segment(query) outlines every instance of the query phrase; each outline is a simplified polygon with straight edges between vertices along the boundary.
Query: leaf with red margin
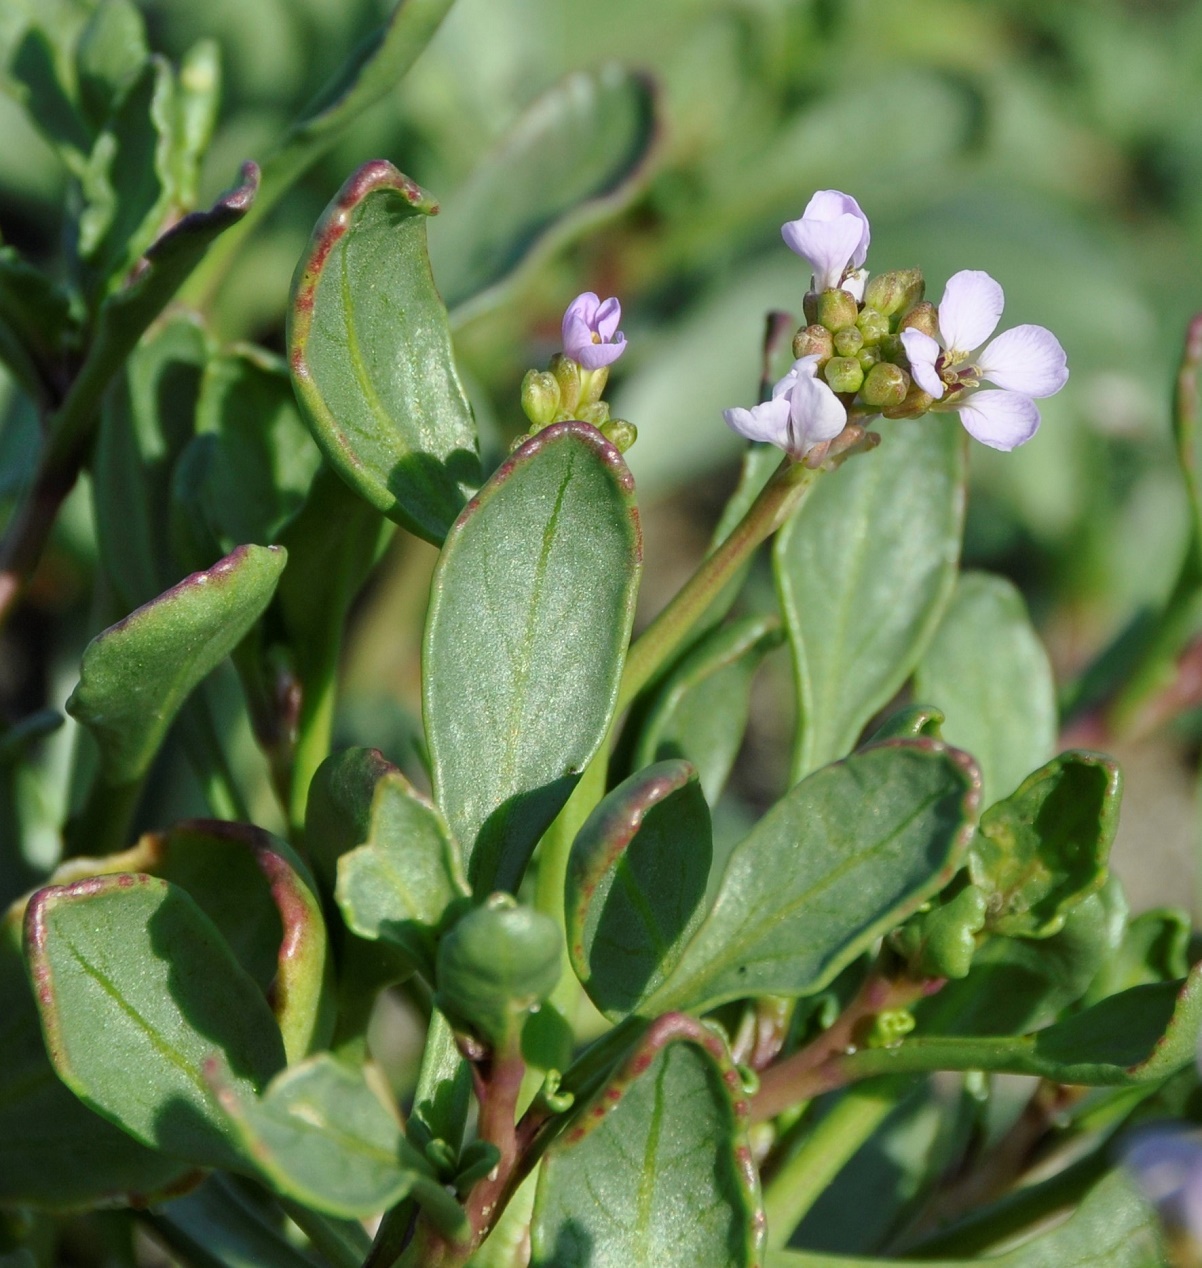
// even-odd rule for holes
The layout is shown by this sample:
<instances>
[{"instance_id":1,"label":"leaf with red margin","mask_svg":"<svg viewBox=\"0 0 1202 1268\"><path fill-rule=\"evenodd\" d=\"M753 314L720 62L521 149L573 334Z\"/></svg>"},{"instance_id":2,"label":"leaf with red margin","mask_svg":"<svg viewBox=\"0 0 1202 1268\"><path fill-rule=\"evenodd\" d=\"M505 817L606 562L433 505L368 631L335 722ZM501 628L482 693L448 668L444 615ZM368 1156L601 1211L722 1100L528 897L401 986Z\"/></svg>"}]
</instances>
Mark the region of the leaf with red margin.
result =
<instances>
[{"instance_id":1,"label":"leaf with red margin","mask_svg":"<svg viewBox=\"0 0 1202 1268\"><path fill-rule=\"evenodd\" d=\"M348 179L317 225L294 279L288 326L289 359L298 400L312 432L327 461L360 496L391 519L438 545L481 478L475 423L456 370L445 306L434 285L426 248L426 217L438 211L435 200L386 161L367 163Z\"/></svg>"},{"instance_id":2,"label":"leaf with red margin","mask_svg":"<svg viewBox=\"0 0 1202 1268\"><path fill-rule=\"evenodd\" d=\"M532 1268L563 1268L594 1263L653 1264L660 1268L730 1268L760 1264L765 1228L757 1175L746 1136L748 1106L741 1080L722 1038L702 1023L681 1014L667 1014L654 1021L616 1075L579 1111L542 1159L531 1231Z\"/></svg>"}]
</instances>

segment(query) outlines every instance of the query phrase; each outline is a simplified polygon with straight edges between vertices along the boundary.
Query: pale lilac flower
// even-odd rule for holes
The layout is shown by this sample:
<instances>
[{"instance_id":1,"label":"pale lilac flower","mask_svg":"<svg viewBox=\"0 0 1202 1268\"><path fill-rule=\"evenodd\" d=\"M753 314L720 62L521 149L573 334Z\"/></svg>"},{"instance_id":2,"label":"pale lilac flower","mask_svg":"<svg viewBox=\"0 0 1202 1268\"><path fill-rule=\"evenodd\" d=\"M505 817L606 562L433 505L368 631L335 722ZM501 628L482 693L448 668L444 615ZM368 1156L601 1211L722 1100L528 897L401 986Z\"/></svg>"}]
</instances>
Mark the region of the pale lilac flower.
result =
<instances>
[{"instance_id":1,"label":"pale lilac flower","mask_svg":"<svg viewBox=\"0 0 1202 1268\"><path fill-rule=\"evenodd\" d=\"M1202 1139L1197 1132L1170 1126L1150 1126L1137 1133L1123 1151L1123 1162L1145 1196L1157 1209L1164 1221L1175 1229L1187 1233L1195 1243L1202 1245Z\"/></svg>"},{"instance_id":2,"label":"pale lilac flower","mask_svg":"<svg viewBox=\"0 0 1202 1268\"><path fill-rule=\"evenodd\" d=\"M563 353L586 370L593 371L610 365L620 357L626 346L625 336L617 328L621 318L620 302L616 297L601 301L594 292L584 292L571 302L564 315L562 325Z\"/></svg>"},{"instance_id":3,"label":"pale lilac flower","mask_svg":"<svg viewBox=\"0 0 1202 1268\"><path fill-rule=\"evenodd\" d=\"M1007 452L1031 438L1040 424L1040 415L1034 399L1050 396L1061 389L1069 377L1064 350L1052 332L1038 325L1021 325L1006 331L975 352L994 331L1002 313L1004 298L1001 286L985 272L964 270L950 277L938 308L939 342L920 330L903 330L901 337L915 382L938 401L948 395L944 408L958 411L963 425L979 442ZM994 384L994 389L981 389L983 380Z\"/></svg>"},{"instance_id":4,"label":"pale lilac flower","mask_svg":"<svg viewBox=\"0 0 1202 1268\"><path fill-rule=\"evenodd\" d=\"M782 236L788 246L810 264L812 271L811 289L816 292L837 288L847 290L858 302L862 300L867 272L863 269L870 240L869 222L854 198L835 190L822 190L813 195L801 218L782 225Z\"/></svg>"},{"instance_id":5,"label":"pale lilac flower","mask_svg":"<svg viewBox=\"0 0 1202 1268\"><path fill-rule=\"evenodd\" d=\"M830 387L815 374L819 356L811 355L797 360L786 375L775 385L771 399L749 409L738 407L725 410L722 417L733 430L751 440L771 443L781 448L794 459L800 459L817 443L834 438L842 431L846 421L846 410Z\"/></svg>"}]
</instances>

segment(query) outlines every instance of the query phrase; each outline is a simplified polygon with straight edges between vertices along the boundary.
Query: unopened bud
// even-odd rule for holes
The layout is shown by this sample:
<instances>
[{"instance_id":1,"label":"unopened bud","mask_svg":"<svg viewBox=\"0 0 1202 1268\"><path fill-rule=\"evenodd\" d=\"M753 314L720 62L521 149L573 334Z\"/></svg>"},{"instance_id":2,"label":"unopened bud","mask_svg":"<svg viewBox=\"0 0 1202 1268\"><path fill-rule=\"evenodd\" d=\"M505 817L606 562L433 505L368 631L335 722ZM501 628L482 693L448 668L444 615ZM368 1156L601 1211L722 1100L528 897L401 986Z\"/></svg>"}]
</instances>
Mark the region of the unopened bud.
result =
<instances>
[{"instance_id":1,"label":"unopened bud","mask_svg":"<svg viewBox=\"0 0 1202 1268\"><path fill-rule=\"evenodd\" d=\"M601 426L600 430L603 436L621 453L627 452L637 439L637 429L633 423L623 419L611 419Z\"/></svg>"},{"instance_id":2,"label":"unopened bud","mask_svg":"<svg viewBox=\"0 0 1202 1268\"><path fill-rule=\"evenodd\" d=\"M810 291L806 293L803 299L803 310L807 323L815 325L818 321L818 301L819 297L817 292Z\"/></svg>"},{"instance_id":3,"label":"unopened bud","mask_svg":"<svg viewBox=\"0 0 1202 1268\"><path fill-rule=\"evenodd\" d=\"M557 353L550 360L550 372L556 380L560 391L560 410L570 417L578 406L581 396L581 367L577 362L561 353Z\"/></svg>"},{"instance_id":4,"label":"unopened bud","mask_svg":"<svg viewBox=\"0 0 1202 1268\"><path fill-rule=\"evenodd\" d=\"M581 401L586 404L599 401L603 394L609 378L609 367L603 366L593 370L585 370L581 377Z\"/></svg>"},{"instance_id":5,"label":"unopened bud","mask_svg":"<svg viewBox=\"0 0 1202 1268\"><path fill-rule=\"evenodd\" d=\"M558 381L552 372L533 370L527 372L523 379L521 389L521 400L522 408L530 422L537 427L544 427L550 425L558 415L561 403L561 395Z\"/></svg>"},{"instance_id":6,"label":"unopened bud","mask_svg":"<svg viewBox=\"0 0 1202 1268\"><path fill-rule=\"evenodd\" d=\"M833 288L822 292L818 299L818 322L832 332L836 333L855 324L858 314L858 307L854 298L846 291L839 288Z\"/></svg>"},{"instance_id":7,"label":"unopened bud","mask_svg":"<svg viewBox=\"0 0 1202 1268\"><path fill-rule=\"evenodd\" d=\"M863 347L856 355L857 360L866 374L875 365L880 362L881 358L878 348L873 347Z\"/></svg>"},{"instance_id":8,"label":"unopened bud","mask_svg":"<svg viewBox=\"0 0 1202 1268\"><path fill-rule=\"evenodd\" d=\"M882 360L895 361L903 360L905 356L904 346L898 334L891 334L883 335L879 343L878 347Z\"/></svg>"},{"instance_id":9,"label":"unopened bud","mask_svg":"<svg viewBox=\"0 0 1202 1268\"><path fill-rule=\"evenodd\" d=\"M834 353L834 345L832 333L824 325L812 324L798 330L793 340L793 352L795 359L816 354L820 359L818 365L823 365Z\"/></svg>"},{"instance_id":10,"label":"unopened bud","mask_svg":"<svg viewBox=\"0 0 1202 1268\"><path fill-rule=\"evenodd\" d=\"M578 419L599 429L609 420L609 406L606 402L597 401L582 406L575 412Z\"/></svg>"},{"instance_id":11,"label":"unopened bud","mask_svg":"<svg viewBox=\"0 0 1202 1268\"><path fill-rule=\"evenodd\" d=\"M926 413L934 403L935 398L912 382L901 405L882 409L884 416L890 418L916 418Z\"/></svg>"},{"instance_id":12,"label":"unopened bud","mask_svg":"<svg viewBox=\"0 0 1202 1268\"><path fill-rule=\"evenodd\" d=\"M842 357L855 357L863 346L863 338L861 333L854 325L838 332L834 337L834 347L836 354Z\"/></svg>"},{"instance_id":13,"label":"unopened bud","mask_svg":"<svg viewBox=\"0 0 1202 1268\"><path fill-rule=\"evenodd\" d=\"M856 325L866 346L874 346L880 343L882 339L889 334L889 321L883 314L872 308L865 307L860 313L857 319Z\"/></svg>"},{"instance_id":14,"label":"unopened bud","mask_svg":"<svg viewBox=\"0 0 1202 1268\"><path fill-rule=\"evenodd\" d=\"M883 409L901 405L905 399L911 383L910 377L902 368L887 362L881 362L871 367L865 376L860 395L865 404L876 409Z\"/></svg>"},{"instance_id":15,"label":"unopened bud","mask_svg":"<svg viewBox=\"0 0 1202 1268\"><path fill-rule=\"evenodd\" d=\"M858 361L852 357L835 357L828 362L823 371L825 377L832 390L838 393L856 393L860 388L864 379L864 373Z\"/></svg>"},{"instance_id":16,"label":"unopened bud","mask_svg":"<svg viewBox=\"0 0 1202 1268\"><path fill-rule=\"evenodd\" d=\"M899 330L916 329L934 338L938 336L938 312L936 307L928 301L923 301L911 309L902 319L899 326Z\"/></svg>"},{"instance_id":17,"label":"unopened bud","mask_svg":"<svg viewBox=\"0 0 1202 1268\"><path fill-rule=\"evenodd\" d=\"M865 307L873 309L889 318L903 312L922 299L925 289L923 275L918 268L891 271L874 275L867 284L864 297Z\"/></svg>"}]
</instances>

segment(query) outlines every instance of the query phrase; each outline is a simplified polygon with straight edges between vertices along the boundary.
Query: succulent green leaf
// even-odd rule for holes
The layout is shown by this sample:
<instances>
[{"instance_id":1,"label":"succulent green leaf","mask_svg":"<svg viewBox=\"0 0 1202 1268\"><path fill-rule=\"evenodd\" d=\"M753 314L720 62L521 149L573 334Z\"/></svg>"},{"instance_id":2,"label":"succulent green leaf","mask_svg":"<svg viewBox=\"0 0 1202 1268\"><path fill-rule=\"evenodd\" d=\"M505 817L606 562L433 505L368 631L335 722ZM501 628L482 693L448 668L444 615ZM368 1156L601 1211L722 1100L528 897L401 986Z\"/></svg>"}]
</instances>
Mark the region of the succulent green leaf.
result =
<instances>
[{"instance_id":1,"label":"succulent green leaf","mask_svg":"<svg viewBox=\"0 0 1202 1268\"><path fill-rule=\"evenodd\" d=\"M101 0L83 27L76 46L76 66L80 100L84 112L93 129L100 129L139 75L148 57L145 23L140 12L132 0Z\"/></svg>"},{"instance_id":2,"label":"succulent green leaf","mask_svg":"<svg viewBox=\"0 0 1202 1268\"><path fill-rule=\"evenodd\" d=\"M185 316L168 320L137 347L105 396L93 459L95 516L98 544L104 567L124 608L131 609L157 596L177 575L163 528L169 522L172 470L194 431L200 386L208 354L204 331L194 318Z\"/></svg>"},{"instance_id":3,"label":"succulent green leaf","mask_svg":"<svg viewBox=\"0 0 1202 1268\"><path fill-rule=\"evenodd\" d=\"M979 810L979 776L970 758L931 739L888 741L824 768L794 787L732 852L710 909L665 982L641 1006L644 1012L673 1008L707 1009L732 998L765 994L805 996L821 989L847 964L941 889L959 867Z\"/></svg>"},{"instance_id":4,"label":"succulent green leaf","mask_svg":"<svg viewBox=\"0 0 1202 1268\"><path fill-rule=\"evenodd\" d=\"M655 762L677 757L689 760L697 769L702 790L711 805L719 798L741 745L749 713L752 680L764 656L780 644L782 637L778 621L773 617L749 617L710 633L673 668L660 690L640 733L633 764L636 770Z\"/></svg>"},{"instance_id":5,"label":"succulent green leaf","mask_svg":"<svg viewBox=\"0 0 1202 1268\"><path fill-rule=\"evenodd\" d=\"M875 743L894 738L917 738L924 736L942 740L941 729L944 718L940 710L922 705L913 705L902 709L888 717L871 737L868 743Z\"/></svg>"},{"instance_id":6,"label":"succulent green leaf","mask_svg":"<svg viewBox=\"0 0 1202 1268\"><path fill-rule=\"evenodd\" d=\"M1157 1215L1126 1175L1114 1171L1095 1186L1069 1220L1003 1254L982 1259L904 1260L912 1268L976 1268L986 1262L993 1268L1161 1268L1170 1262ZM801 1251L771 1251L766 1258L765 1268L831 1268L832 1256ZM837 1259L839 1268L882 1268L896 1260L843 1257Z\"/></svg>"},{"instance_id":7,"label":"succulent green leaf","mask_svg":"<svg viewBox=\"0 0 1202 1268\"><path fill-rule=\"evenodd\" d=\"M46 403L57 392L66 345L74 336L69 297L64 289L22 258L13 247L0 247L0 357L35 401Z\"/></svg>"},{"instance_id":8,"label":"succulent green leaf","mask_svg":"<svg viewBox=\"0 0 1202 1268\"><path fill-rule=\"evenodd\" d=\"M746 1137L746 1103L739 1078L720 1038L692 1019L670 1014L657 1021L615 1077L582 1109L545 1156L540 1173L531 1228L531 1268L574 1268L600 1264L654 1264L662 1268L729 1268L759 1264L764 1228L757 1179Z\"/></svg>"},{"instance_id":9,"label":"succulent green leaf","mask_svg":"<svg viewBox=\"0 0 1202 1268\"><path fill-rule=\"evenodd\" d=\"M1027 778L1014 793L985 812L969 855L969 875L988 898L988 929L997 933L1039 938L1060 931L1068 910L1105 883L1110 848L1117 830L1121 792L1121 776L1117 763L1092 753L1072 752L1063 754Z\"/></svg>"},{"instance_id":10,"label":"succulent green leaf","mask_svg":"<svg viewBox=\"0 0 1202 1268\"><path fill-rule=\"evenodd\" d=\"M799 731L794 760L795 780L850 752L867 721L897 692L924 652L953 589L960 546L965 500L965 446L956 431L921 420L890 422L877 449L853 458L831 480L820 480L798 514L777 536L773 558L783 617L793 654L798 693Z\"/></svg>"},{"instance_id":11,"label":"succulent green leaf","mask_svg":"<svg viewBox=\"0 0 1202 1268\"><path fill-rule=\"evenodd\" d=\"M103 777L113 786L131 783L144 775L177 711L194 688L229 654L267 607L287 558L280 547L242 546L205 572L195 573L93 639L84 652L80 681L67 702L66 710L93 733L100 746Z\"/></svg>"},{"instance_id":12,"label":"succulent green leaf","mask_svg":"<svg viewBox=\"0 0 1202 1268\"><path fill-rule=\"evenodd\" d=\"M951 602L915 674L915 695L936 705L946 715L942 729L945 739L973 754L981 768L986 806L1010 794L1031 771L1045 764L1054 750L1058 724L1054 683L1047 655L1029 620L1022 597L1009 581L982 573L962 574Z\"/></svg>"},{"instance_id":13,"label":"succulent green leaf","mask_svg":"<svg viewBox=\"0 0 1202 1268\"><path fill-rule=\"evenodd\" d=\"M255 1093L285 1064L280 1031L258 986L241 967L214 925L182 888L146 875L118 874L40 890L30 901L26 916L26 949L49 1053L59 1077L87 1104L144 1144L198 1165L239 1167L238 1143L204 1078L204 1065L217 1053L230 1066L233 1085Z\"/></svg>"},{"instance_id":14,"label":"succulent green leaf","mask_svg":"<svg viewBox=\"0 0 1202 1268\"><path fill-rule=\"evenodd\" d=\"M201 168L217 119L221 93L220 47L214 39L200 39L184 55L179 66L176 99L176 125L173 149L174 157L173 183L178 204L189 211L196 205Z\"/></svg>"},{"instance_id":15,"label":"succulent green leaf","mask_svg":"<svg viewBox=\"0 0 1202 1268\"><path fill-rule=\"evenodd\" d=\"M338 858L336 898L350 930L367 939L382 939L399 946L416 965L432 966L435 935L452 903L468 894L457 847L439 810L422 797L396 769L384 773L374 784L368 830L363 843Z\"/></svg>"},{"instance_id":16,"label":"succulent green leaf","mask_svg":"<svg viewBox=\"0 0 1202 1268\"><path fill-rule=\"evenodd\" d=\"M906 959L909 971L915 978L963 978L967 976L977 947L977 936L986 925L987 897L977 886L968 884L946 902L936 901L930 910L917 913L891 935L890 941L896 951Z\"/></svg>"},{"instance_id":17,"label":"succulent green leaf","mask_svg":"<svg viewBox=\"0 0 1202 1268\"><path fill-rule=\"evenodd\" d=\"M705 913L704 901L712 857L712 833L709 811L695 770L688 762L674 760L657 763L628 778L603 799L580 830L570 851L565 890L565 910L569 956L574 970L597 1007L613 1019L629 1013L664 983Z\"/></svg>"},{"instance_id":18,"label":"succulent green leaf","mask_svg":"<svg viewBox=\"0 0 1202 1268\"><path fill-rule=\"evenodd\" d=\"M318 767L309 790L305 829L306 846L323 888L332 895L336 884L338 861L342 856L370 839L372 828L372 816L376 790L383 780L401 772L376 749L349 748L331 755Z\"/></svg>"},{"instance_id":19,"label":"succulent green leaf","mask_svg":"<svg viewBox=\"0 0 1202 1268\"><path fill-rule=\"evenodd\" d=\"M22 903L15 904L0 923L0 1049L4 1053L0 1068L0 1208L19 1206L55 1211L119 1203L142 1203L179 1187L191 1170L188 1165L148 1148L88 1108L57 1076L46 1052L37 1007L21 951Z\"/></svg>"},{"instance_id":20,"label":"succulent green leaf","mask_svg":"<svg viewBox=\"0 0 1202 1268\"><path fill-rule=\"evenodd\" d=\"M92 144L88 129L62 83L56 64L55 51L45 32L36 26L30 26L17 44L8 67L8 73L33 122L59 153L67 167L78 175Z\"/></svg>"},{"instance_id":21,"label":"succulent green leaf","mask_svg":"<svg viewBox=\"0 0 1202 1268\"><path fill-rule=\"evenodd\" d=\"M248 1094L215 1065L208 1068L207 1077L235 1129L243 1152L276 1192L328 1214L353 1218L376 1214L410 1193L416 1184L433 1180L428 1165L406 1140L397 1110L377 1068L352 1066L326 1054L320 1054L277 1075L258 1098Z\"/></svg>"},{"instance_id":22,"label":"succulent green leaf","mask_svg":"<svg viewBox=\"0 0 1202 1268\"><path fill-rule=\"evenodd\" d=\"M655 88L646 76L612 62L598 69L576 71L534 100L446 205L430 229L431 258L440 288L457 321L493 305L520 270L623 208L644 184L657 131Z\"/></svg>"},{"instance_id":23,"label":"succulent green leaf","mask_svg":"<svg viewBox=\"0 0 1202 1268\"><path fill-rule=\"evenodd\" d=\"M1121 944L1103 966L1086 993L1084 1003L1091 1004L1109 995L1140 985L1163 982L1185 977L1189 970L1189 950L1191 927L1188 913L1180 909L1163 908L1146 911L1132 919L1125 932Z\"/></svg>"},{"instance_id":24,"label":"succulent green leaf","mask_svg":"<svg viewBox=\"0 0 1202 1268\"><path fill-rule=\"evenodd\" d=\"M631 625L641 563L641 537L631 477L618 452L590 425L571 421L544 429L518 449L471 502L449 535L433 578L423 657L424 712L435 797L465 852L468 878L477 892L516 887L537 841L560 810L610 726Z\"/></svg>"},{"instance_id":25,"label":"succulent green leaf","mask_svg":"<svg viewBox=\"0 0 1202 1268\"><path fill-rule=\"evenodd\" d=\"M439 545L481 477L474 420L455 367L445 307L434 285L426 250L426 218L438 209L433 199L387 162L367 163L346 182L319 222L294 279L288 338L292 372L301 409L327 461L365 501L422 537Z\"/></svg>"}]
</instances>

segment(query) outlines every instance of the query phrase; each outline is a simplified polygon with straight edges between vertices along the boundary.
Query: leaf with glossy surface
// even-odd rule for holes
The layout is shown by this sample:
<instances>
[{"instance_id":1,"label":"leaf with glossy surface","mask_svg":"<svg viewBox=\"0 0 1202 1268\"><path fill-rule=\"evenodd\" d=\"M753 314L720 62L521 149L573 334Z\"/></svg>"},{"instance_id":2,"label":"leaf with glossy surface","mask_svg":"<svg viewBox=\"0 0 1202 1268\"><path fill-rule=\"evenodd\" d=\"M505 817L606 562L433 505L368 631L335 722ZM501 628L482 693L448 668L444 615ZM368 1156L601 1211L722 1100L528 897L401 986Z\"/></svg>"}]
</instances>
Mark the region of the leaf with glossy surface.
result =
<instances>
[{"instance_id":1,"label":"leaf with glossy surface","mask_svg":"<svg viewBox=\"0 0 1202 1268\"><path fill-rule=\"evenodd\" d=\"M775 539L774 562L782 613L793 653L800 725L792 775L796 780L850 751L864 725L897 691L914 668L932 636L954 585L965 505L965 446L957 431L922 420L889 422L878 449L855 457L830 478L820 480L802 509Z\"/></svg>"},{"instance_id":2,"label":"leaf with glossy surface","mask_svg":"<svg viewBox=\"0 0 1202 1268\"><path fill-rule=\"evenodd\" d=\"M934 704L944 713L943 737L973 754L981 768L986 806L1010 794L1029 773L1045 764L1054 750L1058 726L1055 690L1048 656L1032 627L1022 597L1011 583L1000 577L972 572L961 575L949 607L915 674L915 695Z\"/></svg>"},{"instance_id":3,"label":"leaf with glossy surface","mask_svg":"<svg viewBox=\"0 0 1202 1268\"><path fill-rule=\"evenodd\" d=\"M232 1070L231 1080L248 1093L257 1092L285 1063L279 1030L259 988L241 967L211 921L180 888L150 876L118 874L40 891L31 899L26 916L26 948L50 1056L61 1079L86 1103L144 1144L195 1164L238 1168L239 1145L204 1079L204 1063L219 1053Z\"/></svg>"},{"instance_id":4,"label":"leaf with glossy surface","mask_svg":"<svg viewBox=\"0 0 1202 1268\"><path fill-rule=\"evenodd\" d=\"M583 1268L587 1265L655 1264L661 1268L731 1268L759 1263L764 1227L757 1180L746 1138L746 1106L740 1080L720 1039L693 1019L670 1015L657 1021L615 1077L580 1113L542 1160L531 1228L531 1268Z\"/></svg>"},{"instance_id":5,"label":"leaf with glossy surface","mask_svg":"<svg viewBox=\"0 0 1202 1268\"><path fill-rule=\"evenodd\" d=\"M207 1075L221 1104L237 1130L242 1150L277 1192L328 1214L353 1218L377 1214L411 1192L415 1184L432 1180L430 1169L405 1138L398 1114L377 1069L352 1067L326 1054L321 1054L276 1076L260 1097L248 1096L215 1067Z\"/></svg>"},{"instance_id":6,"label":"leaf with glossy surface","mask_svg":"<svg viewBox=\"0 0 1202 1268\"><path fill-rule=\"evenodd\" d=\"M1186 976L1190 968L1189 955L1191 925L1188 913L1181 909L1161 908L1140 913L1128 925L1120 945L1091 984L1085 998L1087 1005L1107 996L1134 986L1174 980Z\"/></svg>"},{"instance_id":7,"label":"leaf with glossy surface","mask_svg":"<svg viewBox=\"0 0 1202 1268\"><path fill-rule=\"evenodd\" d=\"M456 192L430 230L431 256L438 285L459 320L499 301L498 291L522 268L623 208L644 183L657 133L655 91L646 76L612 62L596 70L576 71L535 100Z\"/></svg>"},{"instance_id":8,"label":"leaf with glossy surface","mask_svg":"<svg viewBox=\"0 0 1202 1268\"><path fill-rule=\"evenodd\" d=\"M1109 853L1118 825L1122 778L1117 763L1096 754L1070 751L1029 776L1011 796L986 810L969 855L969 876L988 898L987 929L1010 936L1046 937L1062 929L1067 911L1105 883Z\"/></svg>"},{"instance_id":9,"label":"leaf with glossy surface","mask_svg":"<svg viewBox=\"0 0 1202 1268\"><path fill-rule=\"evenodd\" d=\"M314 437L328 462L357 493L377 509L426 539L439 545L481 476L475 425L455 367L445 308L434 284L426 251L426 218L438 208L433 199L385 161L366 164L347 181L318 224L294 280L288 335L290 362L298 398Z\"/></svg>"},{"instance_id":10,"label":"leaf with glossy surface","mask_svg":"<svg viewBox=\"0 0 1202 1268\"><path fill-rule=\"evenodd\" d=\"M888 741L820 770L793 788L732 852L709 912L666 981L642 1006L645 1012L677 1007L704 1010L730 999L761 994L803 996L821 989L845 966L945 885L960 865L979 810L979 776L969 757L929 739Z\"/></svg>"},{"instance_id":11,"label":"leaf with glossy surface","mask_svg":"<svg viewBox=\"0 0 1202 1268\"><path fill-rule=\"evenodd\" d=\"M580 830L570 851L565 888L565 912L569 954L575 972L596 1006L613 1020L628 1013L663 983L705 913L704 900L712 857L712 831L709 812L695 769L687 762L676 760L657 763L628 778L603 799Z\"/></svg>"},{"instance_id":12,"label":"leaf with glossy surface","mask_svg":"<svg viewBox=\"0 0 1202 1268\"><path fill-rule=\"evenodd\" d=\"M207 571L195 573L93 639L84 652L80 681L65 705L68 712L91 731L100 745L103 777L112 785L128 784L144 775L177 711L191 692L236 646L265 609L274 592L287 557L280 547L242 546Z\"/></svg>"},{"instance_id":13,"label":"leaf with glossy surface","mask_svg":"<svg viewBox=\"0 0 1202 1268\"><path fill-rule=\"evenodd\" d=\"M338 858L336 897L346 923L353 932L369 940L382 939L401 948L416 965L432 966L435 936L451 904L469 893L456 845L440 812L413 788L398 769L385 772L374 784L368 831L363 843Z\"/></svg>"},{"instance_id":14,"label":"leaf with glossy surface","mask_svg":"<svg viewBox=\"0 0 1202 1268\"><path fill-rule=\"evenodd\" d=\"M477 892L516 886L537 841L560 810L609 728L630 631L641 563L641 537L632 480L618 452L590 425L571 421L549 427L521 445L474 499L449 535L433 579L423 653L424 710L435 797L464 851L469 879Z\"/></svg>"},{"instance_id":15,"label":"leaf with glossy surface","mask_svg":"<svg viewBox=\"0 0 1202 1268\"><path fill-rule=\"evenodd\" d=\"M633 764L636 770L670 758L684 758L696 766L705 798L713 805L721 794L741 745L749 713L752 680L764 656L780 644L782 637L778 620L772 617L749 617L710 633L672 669L660 690L640 733Z\"/></svg>"},{"instance_id":16,"label":"leaf with glossy surface","mask_svg":"<svg viewBox=\"0 0 1202 1268\"><path fill-rule=\"evenodd\" d=\"M888 739L930 737L938 740L942 739L941 729L944 718L940 710L925 705L913 705L900 710L887 718L870 738L869 743L877 743Z\"/></svg>"}]
</instances>

